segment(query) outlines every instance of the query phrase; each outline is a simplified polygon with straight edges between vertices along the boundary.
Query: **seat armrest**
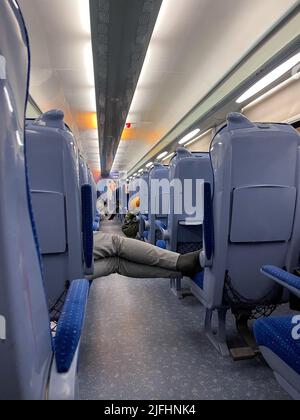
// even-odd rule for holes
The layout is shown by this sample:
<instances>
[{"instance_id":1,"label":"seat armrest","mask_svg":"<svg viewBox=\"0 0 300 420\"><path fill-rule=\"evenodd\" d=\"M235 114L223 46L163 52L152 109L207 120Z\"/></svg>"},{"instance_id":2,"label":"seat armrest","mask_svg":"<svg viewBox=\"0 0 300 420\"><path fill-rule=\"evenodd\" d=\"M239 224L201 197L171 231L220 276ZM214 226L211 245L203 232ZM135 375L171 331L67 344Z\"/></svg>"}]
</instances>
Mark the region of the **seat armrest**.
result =
<instances>
[{"instance_id":1,"label":"seat armrest","mask_svg":"<svg viewBox=\"0 0 300 420\"><path fill-rule=\"evenodd\" d=\"M55 359L58 373L67 373L72 365L73 360L78 348L84 323L85 316L89 292L90 286L90 282L85 279L72 281L61 316L58 323L56 335L54 341Z\"/></svg>"},{"instance_id":2,"label":"seat armrest","mask_svg":"<svg viewBox=\"0 0 300 420\"><path fill-rule=\"evenodd\" d=\"M165 224L159 220L155 220L155 224L156 228L160 231L164 240L169 240L170 236L170 235L167 229L167 226L163 225Z\"/></svg>"},{"instance_id":3,"label":"seat armrest","mask_svg":"<svg viewBox=\"0 0 300 420\"><path fill-rule=\"evenodd\" d=\"M53 342L54 354L54 358L50 373L48 395L48 400L73 400L77 398L77 376L80 344L82 332L91 282L85 279L80 280L74 280L71 284L61 316L57 326L57 331Z\"/></svg>"},{"instance_id":4,"label":"seat armrest","mask_svg":"<svg viewBox=\"0 0 300 420\"><path fill-rule=\"evenodd\" d=\"M300 298L300 278L286 271L274 266L269 265L267 266L262 267L261 272L265 275L273 280L280 285L287 289L292 293L298 297Z\"/></svg>"},{"instance_id":5,"label":"seat armrest","mask_svg":"<svg viewBox=\"0 0 300 420\"><path fill-rule=\"evenodd\" d=\"M179 221L179 225L182 226L201 226L203 225L203 221L191 220L187 219L185 220Z\"/></svg>"},{"instance_id":6,"label":"seat armrest","mask_svg":"<svg viewBox=\"0 0 300 420\"><path fill-rule=\"evenodd\" d=\"M200 263L203 268L212 266L215 243L214 236L214 225L213 206L211 186L209 183L204 183L204 210L203 233L203 249L200 255Z\"/></svg>"},{"instance_id":7,"label":"seat armrest","mask_svg":"<svg viewBox=\"0 0 300 420\"><path fill-rule=\"evenodd\" d=\"M73 401L79 399L78 392L77 377L79 357L79 346L73 358L72 363L68 372L62 374L58 372L57 367L55 362L52 364L49 381L48 392L48 401Z\"/></svg>"},{"instance_id":8,"label":"seat armrest","mask_svg":"<svg viewBox=\"0 0 300 420\"><path fill-rule=\"evenodd\" d=\"M93 246L94 242L93 217L93 212L92 189L89 184L86 184L81 187L82 205L82 236L84 264L84 271L86 275L92 275L94 271Z\"/></svg>"}]
</instances>

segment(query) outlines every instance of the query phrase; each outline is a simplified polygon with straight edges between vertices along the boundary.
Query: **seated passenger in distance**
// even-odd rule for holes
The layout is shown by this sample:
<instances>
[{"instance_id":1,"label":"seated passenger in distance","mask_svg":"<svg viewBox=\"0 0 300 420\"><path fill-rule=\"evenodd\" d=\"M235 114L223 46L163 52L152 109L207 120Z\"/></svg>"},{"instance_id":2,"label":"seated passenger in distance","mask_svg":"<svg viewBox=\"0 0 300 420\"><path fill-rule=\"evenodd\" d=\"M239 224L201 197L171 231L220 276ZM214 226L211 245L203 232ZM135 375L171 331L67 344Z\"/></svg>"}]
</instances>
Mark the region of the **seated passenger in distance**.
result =
<instances>
[{"instance_id":1,"label":"seated passenger in distance","mask_svg":"<svg viewBox=\"0 0 300 420\"><path fill-rule=\"evenodd\" d=\"M124 237L114 234L109 234L101 232L96 232L94 236L94 251L95 269L92 279L108 276L115 273L128 277L139 278L177 278L183 276L192 277L202 270L199 259L199 251L184 255L165 250L138 240Z\"/></svg>"},{"instance_id":2,"label":"seated passenger in distance","mask_svg":"<svg viewBox=\"0 0 300 420\"><path fill-rule=\"evenodd\" d=\"M127 213L125 217L125 221L122 226L122 230L125 236L132 239L135 239L139 230L139 223L135 215L131 213Z\"/></svg>"}]
</instances>

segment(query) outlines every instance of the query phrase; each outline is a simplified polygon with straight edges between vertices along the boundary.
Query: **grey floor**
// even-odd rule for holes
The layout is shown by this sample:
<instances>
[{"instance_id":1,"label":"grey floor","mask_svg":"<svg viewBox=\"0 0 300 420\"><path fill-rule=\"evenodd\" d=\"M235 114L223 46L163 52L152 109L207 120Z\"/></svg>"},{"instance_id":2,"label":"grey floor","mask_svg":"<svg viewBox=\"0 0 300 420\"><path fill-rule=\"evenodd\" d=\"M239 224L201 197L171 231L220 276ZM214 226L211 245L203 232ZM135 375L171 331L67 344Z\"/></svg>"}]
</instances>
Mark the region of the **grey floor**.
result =
<instances>
[{"instance_id":1,"label":"grey floor","mask_svg":"<svg viewBox=\"0 0 300 420\"><path fill-rule=\"evenodd\" d=\"M153 279L140 280L113 275L109 277L97 279L94 283L91 292L84 336L82 341L79 374L80 397L84 400L114 399L129 400L218 400L222 399L237 400L281 400L288 399L287 394L279 387L270 370L261 359L242 362L234 362L230 359L222 358L214 349L203 333L203 307L193 296L178 301L170 291L168 281ZM114 222L104 223L103 228L106 232L120 232L120 226Z\"/></svg>"}]
</instances>

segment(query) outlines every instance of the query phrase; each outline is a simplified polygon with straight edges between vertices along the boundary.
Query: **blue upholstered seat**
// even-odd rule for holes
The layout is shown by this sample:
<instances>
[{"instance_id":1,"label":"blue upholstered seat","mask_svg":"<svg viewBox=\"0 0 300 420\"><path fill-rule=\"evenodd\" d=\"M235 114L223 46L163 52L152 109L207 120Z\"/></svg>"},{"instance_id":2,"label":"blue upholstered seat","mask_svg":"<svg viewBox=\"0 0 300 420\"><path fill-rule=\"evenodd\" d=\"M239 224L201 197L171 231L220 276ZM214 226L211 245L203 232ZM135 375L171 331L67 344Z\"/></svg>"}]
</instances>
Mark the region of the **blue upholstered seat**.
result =
<instances>
[{"instance_id":1,"label":"blue upholstered seat","mask_svg":"<svg viewBox=\"0 0 300 420\"><path fill-rule=\"evenodd\" d=\"M269 277L283 284L287 287L293 288L300 291L300 278L290 273L275 266L268 265L263 267L261 271Z\"/></svg>"},{"instance_id":2,"label":"blue upholstered seat","mask_svg":"<svg viewBox=\"0 0 300 420\"><path fill-rule=\"evenodd\" d=\"M265 278L260 268L265 264L277 265L291 271L298 265L299 249L297 239L300 220L295 216L299 211L299 202L296 197L299 192L298 174L299 176L299 134L289 124L254 124L241 114L233 113L228 115L227 124L214 136L210 149L210 159L213 172L213 183L204 183L204 199L203 250L200 254L200 262L204 270L204 286L202 290L192 284L192 291L206 308L206 321L205 326L208 337L222 354L228 355L226 308L231 307L238 318L238 312L257 312L261 305L276 305L286 300L287 294L282 294L280 288L271 280ZM213 323L214 314L218 315L218 338L217 340Z\"/></svg>"},{"instance_id":3,"label":"blue upholstered seat","mask_svg":"<svg viewBox=\"0 0 300 420\"><path fill-rule=\"evenodd\" d=\"M164 222L160 220L156 220L156 225L161 227L162 229L166 230L167 228L166 222L165 224Z\"/></svg>"},{"instance_id":4,"label":"blue upholstered seat","mask_svg":"<svg viewBox=\"0 0 300 420\"><path fill-rule=\"evenodd\" d=\"M64 373L68 372L72 363L79 344L85 316L86 306L90 284L88 280L81 279L73 281L69 290L66 302L65 303L63 311L58 324L54 343L55 349L55 356L58 373Z\"/></svg>"},{"instance_id":5,"label":"blue upholstered seat","mask_svg":"<svg viewBox=\"0 0 300 420\"><path fill-rule=\"evenodd\" d=\"M278 381L285 390L295 399L300 399L300 317L289 316L278 318L267 318L256 321L254 328L255 337L265 359L273 370ZM294 295L299 296L300 284L300 278L274 266L267 265L260 271L275 282L289 290Z\"/></svg>"},{"instance_id":6,"label":"blue upholstered seat","mask_svg":"<svg viewBox=\"0 0 300 420\"><path fill-rule=\"evenodd\" d=\"M166 249L166 241L162 240L158 240L156 243L156 246L162 249Z\"/></svg>"},{"instance_id":7,"label":"blue upholstered seat","mask_svg":"<svg viewBox=\"0 0 300 420\"><path fill-rule=\"evenodd\" d=\"M203 290L204 284L204 272L201 272L199 273L192 278L192 281L199 287Z\"/></svg>"},{"instance_id":8,"label":"blue upholstered seat","mask_svg":"<svg viewBox=\"0 0 300 420\"><path fill-rule=\"evenodd\" d=\"M295 326L292 322L293 316L288 317L275 318L266 318L258 320L255 324L254 331L257 342L259 346L268 348L300 375L300 340L295 340L292 336L292 331Z\"/></svg>"}]
</instances>

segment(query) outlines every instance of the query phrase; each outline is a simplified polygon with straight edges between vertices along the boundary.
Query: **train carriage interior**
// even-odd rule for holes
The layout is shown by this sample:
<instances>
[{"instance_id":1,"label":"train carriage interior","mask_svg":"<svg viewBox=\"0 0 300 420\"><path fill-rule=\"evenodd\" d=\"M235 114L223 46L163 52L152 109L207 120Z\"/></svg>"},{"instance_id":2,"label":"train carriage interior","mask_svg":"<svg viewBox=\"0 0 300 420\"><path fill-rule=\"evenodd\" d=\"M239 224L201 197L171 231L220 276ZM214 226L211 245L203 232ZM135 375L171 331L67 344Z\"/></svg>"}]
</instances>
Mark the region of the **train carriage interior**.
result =
<instances>
[{"instance_id":1,"label":"train carriage interior","mask_svg":"<svg viewBox=\"0 0 300 420\"><path fill-rule=\"evenodd\" d=\"M130 415L200 414L199 400L300 400L300 0L77 0L0 0L0 245L0 400L103 400L106 414Z\"/></svg>"}]
</instances>

